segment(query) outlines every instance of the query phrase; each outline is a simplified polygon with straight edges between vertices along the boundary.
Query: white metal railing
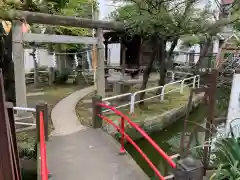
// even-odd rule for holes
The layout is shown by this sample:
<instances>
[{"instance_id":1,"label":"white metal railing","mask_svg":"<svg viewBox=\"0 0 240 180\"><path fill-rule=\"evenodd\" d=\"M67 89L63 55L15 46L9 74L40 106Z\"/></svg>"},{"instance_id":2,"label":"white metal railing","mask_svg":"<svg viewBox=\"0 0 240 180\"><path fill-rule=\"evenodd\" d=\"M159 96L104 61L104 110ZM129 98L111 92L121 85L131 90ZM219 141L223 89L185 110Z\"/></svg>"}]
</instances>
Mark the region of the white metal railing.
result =
<instances>
[{"instance_id":1,"label":"white metal railing","mask_svg":"<svg viewBox=\"0 0 240 180\"><path fill-rule=\"evenodd\" d=\"M40 73L49 73L49 71L37 71ZM27 75L28 74L34 74L34 72L26 72L25 74Z\"/></svg>"},{"instance_id":2,"label":"white metal railing","mask_svg":"<svg viewBox=\"0 0 240 180\"><path fill-rule=\"evenodd\" d=\"M36 126L36 123L27 123L19 122L15 122L15 124L21 125L32 126Z\"/></svg>"},{"instance_id":3,"label":"white metal railing","mask_svg":"<svg viewBox=\"0 0 240 180\"><path fill-rule=\"evenodd\" d=\"M13 110L20 111L35 112L36 112L36 109L34 108L20 107L13 107ZM15 124L20 125L32 126L36 126L36 123L27 123L15 121Z\"/></svg>"},{"instance_id":4,"label":"white metal railing","mask_svg":"<svg viewBox=\"0 0 240 180\"><path fill-rule=\"evenodd\" d=\"M193 85L193 88L197 87L196 86L196 79L198 83L198 88L200 84L200 76L198 75L195 76L183 79L181 83L181 86L180 93L183 93L183 88L190 85ZM192 80L193 78L193 82L189 84L185 85L184 83L188 80Z\"/></svg>"},{"instance_id":5,"label":"white metal railing","mask_svg":"<svg viewBox=\"0 0 240 180\"><path fill-rule=\"evenodd\" d=\"M136 95L140 94L141 93L152 91L157 91L155 90L161 89L164 87L162 86L158 86L156 87L150 88L143 90L138 91L132 94L131 98L130 109L130 113L134 113L135 105L135 104L148 100L161 96L162 93L151 97L146 98L141 100L135 101L136 97Z\"/></svg>"},{"instance_id":6,"label":"white metal railing","mask_svg":"<svg viewBox=\"0 0 240 180\"><path fill-rule=\"evenodd\" d=\"M160 100L163 101L166 94L173 92L180 91L178 92L183 93L184 89L184 87L191 86L194 88L197 86L198 88L200 85L200 77L201 76L198 75L194 76L177 81L166 84L163 86L159 86L150 88L143 90L137 91L133 93L127 93L114 96L105 98L102 100L109 103L108 101L125 97L130 96L130 102L115 107L116 109L130 105L130 113L134 113L135 108L135 104L148 100L158 97L160 97ZM158 94L141 100L136 101L136 96L141 93L152 91L156 91L157 90L161 90L161 93ZM179 84L179 87L172 89L166 92L166 87L170 86L171 85L176 85L174 84ZM172 78L173 80L175 75L172 71ZM187 81L191 81L193 82L187 83ZM108 112L108 110L106 110L102 112Z\"/></svg>"},{"instance_id":7,"label":"white metal railing","mask_svg":"<svg viewBox=\"0 0 240 180\"><path fill-rule=\"evenodd\" d=\"M36 112L36 109L34 108L20 107L13 107L13 110L22 111L35 112Z\"/></svg>"},{"instance_id":8,"label":"white metal railing","mask_svg":"<svg viewBox=\"0 0 240 180\"><path fill-rule=\"evenodd\" d=\"M118 99L125 97L131 97L132 95L132 93L124 93L126 94L122 94L110 97L105 98L102 100L108 103L109 100ZM124 107L129 105L131 103L126 103L128 104L124 104L116 107L119 108ZM102 112L107 112L111 110L105 110Z\"/></svg>"},{"instance_id":9,"label":"white metal railing","mask_svg":"<svg viewBox=\"0 0 240 180\"><path fill-rule=\"evenodd\" d=\"M179 84L184 80L180 80L178 81L177 81L170 83L164 85L161 91L161 101L165 100L164 99L164 95L174 91L182 89L181 88L181 87L171 90L167 92L165 92L166 87L171 86L169 85Z\"/></svg>"}]
</instances>

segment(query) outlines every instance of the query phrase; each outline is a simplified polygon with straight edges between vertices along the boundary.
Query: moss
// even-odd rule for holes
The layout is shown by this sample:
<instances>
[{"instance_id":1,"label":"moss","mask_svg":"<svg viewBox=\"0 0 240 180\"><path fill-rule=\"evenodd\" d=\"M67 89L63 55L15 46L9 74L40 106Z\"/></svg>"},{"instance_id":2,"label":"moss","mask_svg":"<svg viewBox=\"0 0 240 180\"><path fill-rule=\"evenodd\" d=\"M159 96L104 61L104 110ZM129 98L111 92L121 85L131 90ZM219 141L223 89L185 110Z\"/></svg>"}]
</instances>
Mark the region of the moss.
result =
<instances>
[{"instance_id":1,"label":"moss","mask_svg":"<svg viewBox=\"0 0 240 180\"><path fill-rule=\"evenodd\" d=\"M140 122L144 120L149 117L161 114L172 109L180 107L184 105L188 102L189 92L190 94L190 88L186 87L185 86L183 93L184 94L180 94L180 89L177 90L169 93L164 96L164 101L160 103L160 98L154 98L150 100L144 101L144 105L140 106L135 104L135 108L134 115L130 115L129 111L129 107L127 107L119 109L121 112L129 116L132 120L136 122ZM166 88L166 92L180 87L180 85L171 85ZM119 117L115 114L111 114L106 116L112 120L117 121ZM155 93L147 93L145 98L147 98L156 95L156 91Z\"/></svg>"},{"instance_id":2,"label":"moss","mask_svg":"<svg viewBox=\"0 0 240 180\"><path fill-rule=\"evenodd\" d=\"M31 135L30 137L28 133L20 132L22 133L17 133L17 135L16 135L18 147L19 155L20 158L29 159L37 159L37 150L36 137L32 136Z\"/></svg>"},{"instance_id":3,"label":"moss","mask_svg":"<svg viewBox=\"0 0 240 180\"><path fill-rule=\"evenodd\" d=\"M186 104L188 100L190 89L189 87L185 87L183 93L184 94L180 94L180 84L177 84L173 85L168 85L165 92L170 91L176 89L176 90L164 95L164 101L162 102L160 101L160 97L158 97L148 100L146 100L142 106L136 105L135 106L135 112L132 116L129 112L129 106L118 109L123 113L131 118L132 121L140 123L147 119L147 118L161 114L172 109L180 107ZM79 119L83 125L91 126L92 113L88 110L93 107L92 106L91 102L87 103L83 102L86 100L91 100L92 96L97 92L93 92L79 101L76 107L76 113ZM120 118L117 115L113 114L108 114L107 117L112 120L116 123L118 123ZM150 97L155 96L160 93L156 91L148 92L145 94L145 98L149 98ZM136 85L136 86L131 87L130 92L135 92L139 90L140 90L140 85ZM158 84L156 83L149 83L147 88L154 87ZM112 92L107 92L106 95L107 97L112 96ZM116 101L115 103L116 105L120 102ZM127 103L126 101L123 103Z\"/></svg>"}]
</instances>

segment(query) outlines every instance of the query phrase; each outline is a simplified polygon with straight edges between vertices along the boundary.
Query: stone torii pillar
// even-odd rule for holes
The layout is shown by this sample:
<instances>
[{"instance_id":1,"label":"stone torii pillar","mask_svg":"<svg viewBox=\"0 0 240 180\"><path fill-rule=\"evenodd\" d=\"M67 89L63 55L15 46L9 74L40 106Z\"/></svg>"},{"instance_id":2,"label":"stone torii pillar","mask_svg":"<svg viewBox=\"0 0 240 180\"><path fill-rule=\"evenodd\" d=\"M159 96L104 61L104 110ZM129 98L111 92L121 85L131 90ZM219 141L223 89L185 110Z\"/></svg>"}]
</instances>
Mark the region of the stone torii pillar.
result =
<instances>
[{"instance_id":1,"label":"stone torii pillar","mask_svg":"<svg viewBox=\"0 0 240 180\"><path fill-rule=\"evenodd\" d=\"M14 67L15 80L16 98L16 106L21 107L27 107L26 89L25 74L24 52L23 41L22 22L18 20L14 20L13 22L12 31L12 47Z\"/></svg>"}]
</instances>

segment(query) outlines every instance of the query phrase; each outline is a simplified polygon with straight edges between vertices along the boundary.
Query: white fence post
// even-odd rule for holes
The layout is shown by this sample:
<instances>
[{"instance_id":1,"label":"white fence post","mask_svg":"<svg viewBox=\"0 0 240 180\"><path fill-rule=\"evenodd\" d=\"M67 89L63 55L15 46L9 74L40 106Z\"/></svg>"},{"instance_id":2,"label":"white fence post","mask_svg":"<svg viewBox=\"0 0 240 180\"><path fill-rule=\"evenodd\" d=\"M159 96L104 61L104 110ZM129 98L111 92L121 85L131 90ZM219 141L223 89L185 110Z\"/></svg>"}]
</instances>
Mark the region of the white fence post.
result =
<instances>
[{"instance_id":1,"label":"white fence post","mask_svg":"<svg viewBox=\"0 0 240 180\"><path fill-rule=\"evenodd\" d=\"M193 83L193 88L195 88L196 84L196 80L197 76L194 76Z\"/></svg>"},{"instance_id":2,"label":"white fence post","mask_svg":"<svg viewBox=\"0 0 240 180\"><path fill-rule=\"evenodd\" d=\"M172 71L172 81L174 81L175 75L174 71L173 73Z\"/></svg>"},{"instance_id":3,"label":"white fence post","mask_svg":"<svg viewBox=\"0 0 240 180\"><path fill-rule=\"evenodd\" d=\"M183 92L184 85L185 79L183 79L180 86L181 86L180 89L180 94L184 93Z\"/></svg>"},{"instance_id":4,"label":"white fence post","mask_svg":"<svg viewBox=\"0 0 240 180\"><path fill-rule=\"evenodd\" d=\"M198 79L198 85L197 85L199 89L200 85L200 75L197 75Z\"/></svg>"},{"instance_id":5,"label":"white fence post","mask_svg":"<svg viewBox=\"0 0 240 180\"><path fill-rule=\"evenodd\" d=\"M164 101L164 93L165 87L167 84L163 86L161 92L161 99L160 97L161 101Z\"/></svg>"},{"instance_id":6,"label":"white fence post","mask_svg":"<svg viewBox=\"0 0 240 180\"><path fill-rule=\"evenodd\" d=\"M136 94L135 93L131 95L130 106L130 112L131 114L134 113L135 107L135 96Z\"/></svg>"},{"instance_id":7,"label":"white fence post","mask_svg":"<svg viewBox=\"0 0 240 180\"><path fill-rule=\"evenodd\" d=\"M193 79L193 87L196 87L196 83L198 83L197 87L198 86L199 87L200 76L199 75L195 75L197 76L194 76L173 82L166 84L163 86L159 86L142 90L132 93L127 93L114 96L105 98L103 100L104 102L107 101L120 98L123 97L130 96L130 103L128 100L128 103L116 107L114 108L119 108L124 107L129 105L130 106L129 109L131 114L135 112L135 104L154 98L161 96L160 99L160 101L164 101L164 95L174 91L179 91L180 88L180 93L184 93L183 92L185 86L190 86L191 83L187 85L184 85L184 84L187 80L191 80ZM161 91L159 95L159 93L155 96L148 97L144 99L140 100L136 100L136 95L145 92L159 90L161 87ZM172 89L166 92L165 91L166 87L169 85L174 85L172 84L179 85L180 83L180 86L181 87ZM175 77L175 73L173 72L171 72L173 76L171 77ZM110 110L106 110L102 112L107 112Z\"/></svg>"}]
</instances>

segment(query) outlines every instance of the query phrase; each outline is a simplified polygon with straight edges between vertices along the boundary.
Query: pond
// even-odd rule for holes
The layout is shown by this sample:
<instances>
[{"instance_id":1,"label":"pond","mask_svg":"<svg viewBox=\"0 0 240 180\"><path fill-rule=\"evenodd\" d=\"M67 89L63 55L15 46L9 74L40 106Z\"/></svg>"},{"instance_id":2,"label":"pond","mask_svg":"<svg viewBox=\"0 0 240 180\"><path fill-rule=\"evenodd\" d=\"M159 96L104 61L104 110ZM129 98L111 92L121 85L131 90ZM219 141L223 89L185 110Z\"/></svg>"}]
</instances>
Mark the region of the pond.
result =
<instances>
[{"instance_id":1,"label":"pond","mask_svg":"<svg viewBox=\"0 0 240 180\"><path fill-rule=\"evenodd\" d=\"M153 133L150 135L153 140L169 155L172 155L178 153L180 141L181 132L183 131L183 126L184 118L182 118L182 119L172 124L172 125L161 131ZM144 139L140 139L135 142L139 145L139 146L154 164L160 171L163 175L165 164L165 162L153 147ZM134 148L131 144L126 144L126 148L129 153L138 164L145 172L150 178L154 178L154 172L142 157ZM189 117L189 121L193 121L193 122L201 124L203 121L205 115L206 109L204 106L200 106L194 110L195 111L191 113ZM192 131L194 126L193 123L188 123L188 130ZM173 147L173 144L177 146Z\"/></svg>"}]
</instances>

